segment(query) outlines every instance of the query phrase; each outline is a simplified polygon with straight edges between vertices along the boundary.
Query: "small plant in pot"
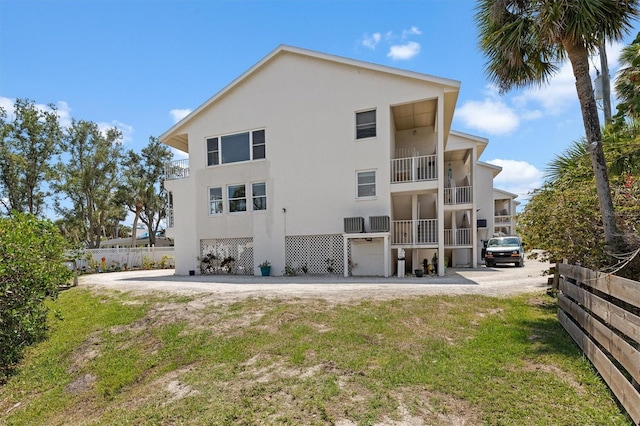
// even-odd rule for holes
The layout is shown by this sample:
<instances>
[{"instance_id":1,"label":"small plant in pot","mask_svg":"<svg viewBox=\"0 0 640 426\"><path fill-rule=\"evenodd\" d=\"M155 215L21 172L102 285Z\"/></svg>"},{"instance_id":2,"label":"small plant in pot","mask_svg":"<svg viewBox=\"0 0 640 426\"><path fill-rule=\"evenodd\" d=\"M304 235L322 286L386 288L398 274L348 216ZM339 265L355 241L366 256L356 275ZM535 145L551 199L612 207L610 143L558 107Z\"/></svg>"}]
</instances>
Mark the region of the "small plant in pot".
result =
<instances>
[{"instance_id":1,"label":"small plant in pot","mask_svg":"<svg viewBox=\"0 0 640 426\"><path fill-rule=\"evenodd\" d=\"M261 275L264 276L269 276L270 274L271 269L271 265L269 261L266 260L260 264L259 267L261 271Z\"/></svg>"}]
</instances>

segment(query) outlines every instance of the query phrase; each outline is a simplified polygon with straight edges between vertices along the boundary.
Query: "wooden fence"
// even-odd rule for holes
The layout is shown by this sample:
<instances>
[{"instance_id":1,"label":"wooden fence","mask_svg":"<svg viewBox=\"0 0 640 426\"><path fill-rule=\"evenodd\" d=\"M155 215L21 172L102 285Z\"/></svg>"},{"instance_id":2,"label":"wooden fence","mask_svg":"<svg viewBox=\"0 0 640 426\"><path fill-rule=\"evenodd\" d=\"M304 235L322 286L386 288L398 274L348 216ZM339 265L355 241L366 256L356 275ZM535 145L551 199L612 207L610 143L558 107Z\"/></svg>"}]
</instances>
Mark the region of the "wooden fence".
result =
<instances>
[{"instance_id":1,"label":"wooden fence","mask_svg":"<svg viewBox=\"0 0 640 426\"><path fill-rule=\"evenodd\" d=\"M555 267L558 280L558 319L565 329L579 346L598 371L609 387L636 425L640 424L640 392L638 386L640 379L640 282L596 272L574 265L560 263Z\"/></svg>"}]
</instances>

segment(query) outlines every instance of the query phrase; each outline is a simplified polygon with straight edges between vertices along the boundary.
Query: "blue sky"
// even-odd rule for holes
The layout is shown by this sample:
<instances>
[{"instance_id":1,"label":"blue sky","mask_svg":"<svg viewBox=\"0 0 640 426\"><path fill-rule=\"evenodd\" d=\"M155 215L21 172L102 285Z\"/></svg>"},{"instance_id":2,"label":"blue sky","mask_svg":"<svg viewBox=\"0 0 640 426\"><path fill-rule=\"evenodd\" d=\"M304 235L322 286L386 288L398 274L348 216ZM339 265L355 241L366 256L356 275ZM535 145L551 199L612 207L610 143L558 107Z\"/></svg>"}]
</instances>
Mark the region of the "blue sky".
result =
<instances>
[{"instance_id":1,"label":"blue sky","mask_svg":"<svg viewBox=\"0 0 640 426\"><path fill-rule=\"evenodd\" d=\"M353 0L245 1L163 0L0 0L0 105L10 112L15 98L29 98L40 104L56 104L63 122L68 122L70 117L94 121L104 127L115 126L122 130L126 147L138 150L145 146L150 135L159 136L189 111L197 107L281 44L289 45L461 81L461 90L453 126L455 130L488 138L489 144L481 160L503 166L504 170L496 180L496 186L526 198L526 193L540 184L545 166L574 140L583 136L584 132L571 69L565 64L549 86L537 89L515 91L501 97L489 84L484 71L485 61L477 47L477 32L474 20L475 0ZM620 45L609 46L608 53L612 74L616 72L619 50L634 38L638 30L634 29Z\"/></svg>"}]
</instances>

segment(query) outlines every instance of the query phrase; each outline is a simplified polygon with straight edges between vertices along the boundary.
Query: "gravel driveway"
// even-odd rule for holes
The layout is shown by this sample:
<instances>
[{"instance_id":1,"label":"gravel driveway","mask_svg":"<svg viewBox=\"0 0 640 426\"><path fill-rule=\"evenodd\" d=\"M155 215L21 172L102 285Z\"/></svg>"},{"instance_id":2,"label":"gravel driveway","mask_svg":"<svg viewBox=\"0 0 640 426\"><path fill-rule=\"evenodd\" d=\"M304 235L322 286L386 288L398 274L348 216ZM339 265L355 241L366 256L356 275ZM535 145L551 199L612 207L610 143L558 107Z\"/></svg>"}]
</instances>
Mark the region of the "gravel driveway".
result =
<instances>
[{"instance_id":1,"label":"gravel driveway","mask_svg":"<svg viewBox=\"0 0 640 426\"><path fill-rule=\"evenodd\" d=\"M547 277L541 274L549 268L549 264L527 259L524 269L510 266L487 268L483 266L474 269L464 268L448 268L445 277L409 277L401 278L317 276L271 277L217 275L175 276L173 270L151 270L105 273L80 276L79 286L90 288L107 288L122 291L145 292L168 292L173 294L210 296L219 301L235 301L250 297L283 298L302 298L323 299L334 302L339 302L364 299L389 299L408 296L442 294L479 294L491 296L508 296L522 293L542 291L547 288Z\"/></svg>"}]
</instances>

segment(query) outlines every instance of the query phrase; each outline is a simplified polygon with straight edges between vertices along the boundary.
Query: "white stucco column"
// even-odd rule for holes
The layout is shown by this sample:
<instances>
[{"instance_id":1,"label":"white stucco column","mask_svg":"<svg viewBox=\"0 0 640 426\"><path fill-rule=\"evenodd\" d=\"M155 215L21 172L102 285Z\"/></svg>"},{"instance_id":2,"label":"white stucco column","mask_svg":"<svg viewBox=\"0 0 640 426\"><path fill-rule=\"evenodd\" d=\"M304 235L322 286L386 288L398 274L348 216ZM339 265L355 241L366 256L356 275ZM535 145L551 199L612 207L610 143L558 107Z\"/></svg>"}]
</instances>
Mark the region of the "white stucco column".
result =
<instances>
[{"instance_id":1,"label":"white stucco column","mask_svg":"<svg viewBox=\"0 0 640 426\"><path fill-rule=\"evenodd\" d=\"M349 262L348 253L348 239L346 235L343 235L343 251L344 277L348 277L349 275L349 265L348 260Z\"/></svg>"},{"instance_id":2,"label":"white stucco column","mask_svg":"<svg viewBox=\"0 0 640 426\"><path fill-rule=\"evenodd\" d=\"M391 260L390 251L390 236L388 235L383 236L384 242L384 277L389 277L390 275L390 264Z\"/></svg>"}]
</instances>

